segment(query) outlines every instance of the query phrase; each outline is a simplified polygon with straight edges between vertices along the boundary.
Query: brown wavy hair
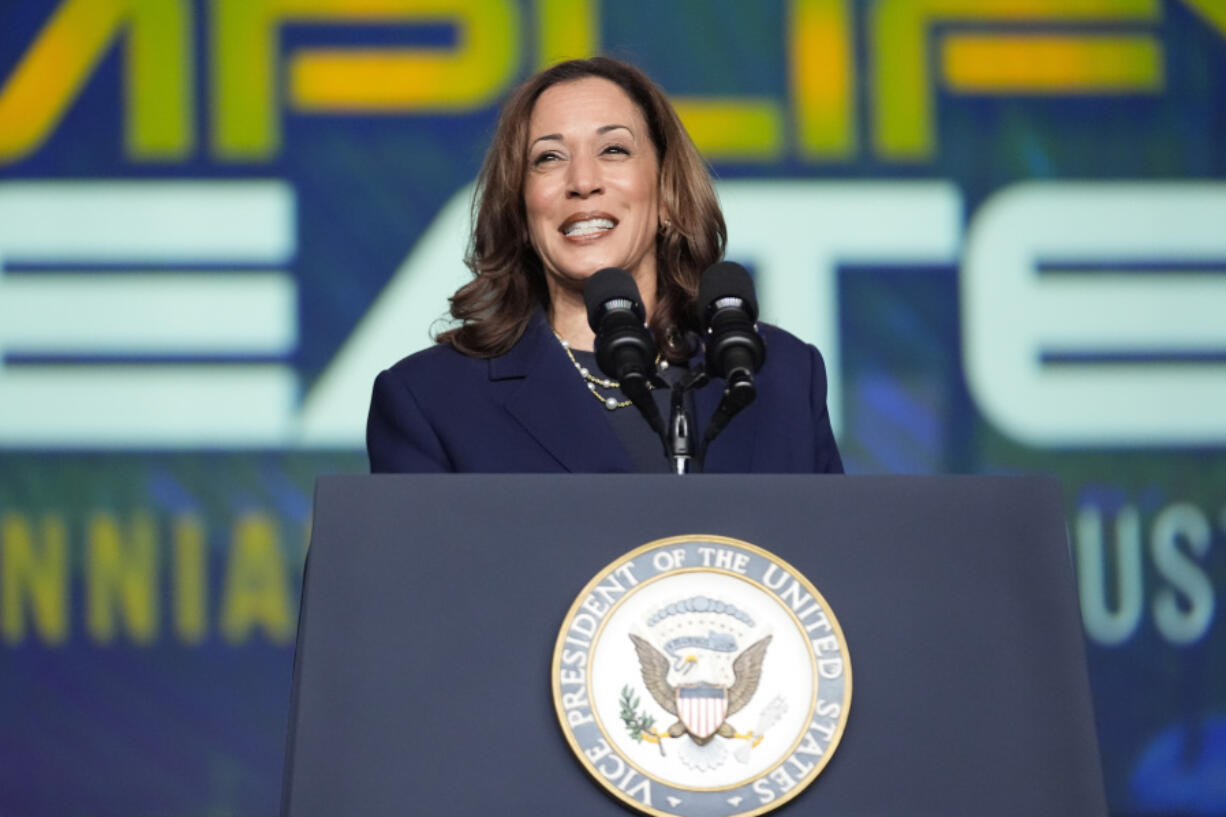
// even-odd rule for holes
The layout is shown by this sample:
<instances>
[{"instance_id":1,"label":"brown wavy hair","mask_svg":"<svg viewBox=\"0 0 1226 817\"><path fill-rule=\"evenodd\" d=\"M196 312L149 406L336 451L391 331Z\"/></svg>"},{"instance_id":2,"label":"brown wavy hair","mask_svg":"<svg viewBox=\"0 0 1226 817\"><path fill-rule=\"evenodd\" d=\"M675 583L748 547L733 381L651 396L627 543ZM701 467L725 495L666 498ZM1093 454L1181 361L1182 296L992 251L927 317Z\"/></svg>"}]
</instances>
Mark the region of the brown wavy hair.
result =
<instances>
[{"instance_id":1,"label":"brown wavy hair","mask_svg":"<svg viewBox=\"0 0 1226 817\"><path fill-rule=\"evenodd\" d=\"M461 325L440 333L436 339L469 356L487 358L504 354L521 338L537 308L550 306L542 263L530 242L523 191L527 164L528 125L537 98L552 85L593 77L608 79L623 89L644 115L658 159L660 201L668 218L656 240L657 303L649 322L663 356L673 362L685 362L693 352L697 321L692 305L702 271L722 257L726 242L726 228L707 167L663 91L635 66L605 56L560 62L520 84L504 106L477 182L472 205L473 230L465 261L475 276L450 298L450 314Z\"/></svg>"}]
</instances>

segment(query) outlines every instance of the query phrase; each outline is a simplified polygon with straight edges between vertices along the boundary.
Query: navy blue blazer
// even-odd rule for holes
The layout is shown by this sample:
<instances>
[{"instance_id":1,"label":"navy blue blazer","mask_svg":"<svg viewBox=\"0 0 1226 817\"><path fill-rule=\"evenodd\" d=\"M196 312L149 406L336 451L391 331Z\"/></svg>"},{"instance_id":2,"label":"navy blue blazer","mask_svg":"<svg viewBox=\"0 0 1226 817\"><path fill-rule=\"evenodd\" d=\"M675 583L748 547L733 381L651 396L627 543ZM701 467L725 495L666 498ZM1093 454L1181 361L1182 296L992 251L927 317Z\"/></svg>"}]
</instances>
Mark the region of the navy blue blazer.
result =
<instances>
[{"instance_id":1,"label":"navy blue blazer","mask_svg":"<svg viewBox=\"0 0 1226 817\"><path fill-rule=\"evenodd\" d=\"M470 358L443 343L409 356L381 373L375 381L367 426L367 448L372 472L548 473L553 472L612 473L636 471L599 403L593 399L541 313L537 314L522 338L507 354L489 359ZM735 417L711 444L703 470L709 473L841 473L843 468L826 409L826 378L822 358L816 349L778 328L761 326L767 359L756 379L757 400ZM702 428L717 406L724 384L717 379L695 393L696 420Z\"/></svg>"}]
</instances>

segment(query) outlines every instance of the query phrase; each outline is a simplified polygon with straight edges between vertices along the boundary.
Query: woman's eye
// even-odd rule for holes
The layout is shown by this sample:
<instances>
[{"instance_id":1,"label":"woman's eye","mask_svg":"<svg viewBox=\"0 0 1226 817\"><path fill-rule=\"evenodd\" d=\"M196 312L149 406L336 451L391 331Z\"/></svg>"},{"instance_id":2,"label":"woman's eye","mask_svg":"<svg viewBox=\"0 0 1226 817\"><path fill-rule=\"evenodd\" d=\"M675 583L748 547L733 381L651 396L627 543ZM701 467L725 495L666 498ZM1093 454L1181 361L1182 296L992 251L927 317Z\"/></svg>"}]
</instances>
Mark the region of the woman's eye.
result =
<instances>
[{"instance_id":1,"label":"woman's eye","mask_svg":"<svg viewBox=\"0 0 1226 817\"><path fill-rule=\"evenodd\" d=\"M622 145L616 144L606 146L603 152L607 154L614 154L629 155L629 149Z\"/></svg>"},{"instance_id":2,"label":"woman's eye","mask_svg":"<svg viewBox=\"0 0 1226 817\"><path fill-rule=\"evenodd\" d=\"M557 153L551 151L537 155L532 161L533 166L538 166L545 163L557 160L559 157Z\"/></svg>"}]
</instances>

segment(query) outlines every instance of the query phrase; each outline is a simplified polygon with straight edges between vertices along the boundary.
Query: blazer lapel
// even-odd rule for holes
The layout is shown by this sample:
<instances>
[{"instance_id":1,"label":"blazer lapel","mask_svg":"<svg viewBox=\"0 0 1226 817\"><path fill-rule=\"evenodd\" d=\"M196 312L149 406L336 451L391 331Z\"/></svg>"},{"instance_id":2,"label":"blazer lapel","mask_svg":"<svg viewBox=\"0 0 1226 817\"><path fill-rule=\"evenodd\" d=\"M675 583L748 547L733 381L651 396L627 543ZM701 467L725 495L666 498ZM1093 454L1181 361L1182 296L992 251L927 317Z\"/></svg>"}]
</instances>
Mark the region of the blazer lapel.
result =
<instances>
[{"instance_id":1,"label":"blazer lapel","mask_svg":"<svg viewBox=\"0 0 1226 817\"><path fill-rule=\"evenodd\" d=\"M504 407L534 439L568 471L580 473L605 473L632 472L636 469L612 428L571 363L549 326L543 312L537 312L520 342L508 354L490 360L489 375L497 390L505 393Z\"/></svg>"}]
</instances>

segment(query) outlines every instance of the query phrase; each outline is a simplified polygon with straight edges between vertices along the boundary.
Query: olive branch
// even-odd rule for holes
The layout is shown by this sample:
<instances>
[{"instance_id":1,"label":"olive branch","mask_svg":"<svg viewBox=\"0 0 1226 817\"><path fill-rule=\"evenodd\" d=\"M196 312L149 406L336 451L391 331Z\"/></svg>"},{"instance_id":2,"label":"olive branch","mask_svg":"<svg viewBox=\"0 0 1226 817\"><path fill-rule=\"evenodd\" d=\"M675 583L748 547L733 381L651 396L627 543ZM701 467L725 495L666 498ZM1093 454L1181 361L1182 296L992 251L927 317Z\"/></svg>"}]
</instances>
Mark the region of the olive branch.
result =
<instances>
[{"instance_id":1,"label":"olive branch","mask_svg":"<svg viewBox=\"0 0 1226 817\"><path fill-rule=\"evenodd\" d=\"M637 742L642 742L645 735L653 735L652 729L655 719L644 710L639 710L639 700L629 685L624 685L619 700L621 709L620 716L630 734L631 738ZM663 742L657 738L652 742L656 742L660 750L661 755L664 756Z\"/></svg>"}]
</instances>

